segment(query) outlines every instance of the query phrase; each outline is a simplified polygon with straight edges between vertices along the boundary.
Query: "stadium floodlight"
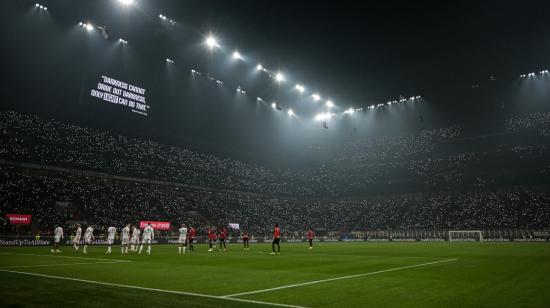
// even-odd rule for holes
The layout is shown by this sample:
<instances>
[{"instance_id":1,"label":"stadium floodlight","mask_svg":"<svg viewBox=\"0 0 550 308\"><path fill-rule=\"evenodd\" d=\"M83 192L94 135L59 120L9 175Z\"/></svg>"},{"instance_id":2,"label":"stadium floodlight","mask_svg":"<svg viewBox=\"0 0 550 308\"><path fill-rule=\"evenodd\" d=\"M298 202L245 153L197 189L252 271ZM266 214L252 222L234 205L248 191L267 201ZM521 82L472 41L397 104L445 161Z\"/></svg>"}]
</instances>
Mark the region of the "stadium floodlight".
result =
<instances>
[{"instance_id":1,"label":"stadium floodlight","mask_svg":"<svg viewBox=\"0 0 550 308\"><path fill-rule=\"evenodd\" d=\"M256 70L259 71L263 70L263 66L260 64L259 63L256 67Z\"/></svg>"},{"instance_id":2,"label":"stadium floodlight","mask_svg":"<svg viewBox=\"0 0 550 308\"><path fill-rule=\"evenodd\" d=\"M42 10L47 11L47 7L38 3L36 3L35 6L36 7Z\"/></svg>"},{"instance_id":3,"label":"stadium floodlight","mask_svg":"<svg viewBox=\"0 0 550 308\"><path fill-rule=\"evenodd\" d=\"M294 114L293 110L291 109L289 109L287 113L288 113L289 116L293 116Z\"/></svg>"},{"instance_id":4,"label":"stadium floodlight","mask_svg":"<svg viewBox=\"0 0 550 308\"><path fill-rule=\"evenodd\" d=\"M274 101L271 105L274 110L277 106L275 102Z\"/></svg>"},{"instance_id":5,"label":"stadium floodlight","mask_svg":"<svg viewBox=\"0 0 550 308\"><path fill-rule=\"evenodd\" d=\"M163 19L164 20L168 19L167 18L165 15L161 14L159 14L159 18Z\"/></svg>"},{"instance_id":6,"label":"stadium floodlight","mask_svg":"<svg viewBox=\"0 0 550 308\"><path fill-rule=\"evenodd\" d=\"M232 56L233 58L234 59L239 60L243 60L243 58L242 57L238 51L235 51Z\"/></svg>"},{"instance_id":7,"label":"stadium floodlight","mask_svg":"<svg viewBox=\"0 0 550 308\"><path fill-rule=\"evenodd\" d=\"M127 41L121 38L119 38L119 42L125 45L128 43Z\"/></svg>"},{"instance_id":8,"label":"stadium floodlight","mask_svg":"<svg viewBox=\"0 0 550 308\"><path fill-rule=\"evenodd\" d=\"M169 63L174 63L174 61L168 58L166 58L166 62Z\"/></svg>"},{"instance_id":9,"label":"stadium floodlight","mask_svg":"<svg viewBox=\"0 0 550 308\"><path fill-rule=\"evenodd\" d=\"M300 93L304 93L305 89L305 87L299 84L298 83L295 87L295 89L297 89Z\"/></svg>"},{"instance_id":10,"label":"stadium floodlight","mask_svg":"<svg viewBox=\"0 0 550 308\"><path fill-rule=\"evenodd\" d=\"M126 6L132 5L134 2L134 0L118 0L118 2Z\"/></svg>"},{"instance_id":11,"label":"stadium floodlight","mask_svg":"<svg viewBox=\"0 0 550 308\"><path fill-rule=\"evenodd\" d=\"M282 73L278 72L275 76L275 78L277 82L281 82L284 81L284 75Z\"/></svg>"},{"instance_id":12,"label":"stadium floodlight","mask_svg":"<svg viewBox=\"0 0 550 308\"><path fill-rule=\"evenodd\" d=\"M92 24L88 23L86 24L84 24L84 27L87 29L85 30L91 31L95 28L94 27Z\"/></svg>"},{"instance_id":13,"label":"stadium floodlight","mask_svg":"<svg viewBox=\"0 0 550 308\"><path fill-rule=\"evenodd\" d=\"M344 110L344 114L352 114L356 111L354 109L350 107L350 108L345 111Z\"/></svg>"},{"instance_id":14,"label":"stadium floodlight","mask_svg":"<svg viewBox=\"0 0 550 308\"><path fill-rule=\"evenodd\" d=\"M209 36L206 40L205 42L207 46L211 49L213 49L215 47L220 47L220 46L217 42L217 41L213 36Z\"/></svg>"},{"instance_id":15,"label":"stadium floodlight","mask_svg":"<svg viewBox=\"0 0 550 308\"><path fill-rule=\"evenodd\" d=\"M319 94L315 93L312 95L313 100L315 101L319 101L321 98Z\"/></svg>"},{"instance_id":16,"label":"stadium floodlight","mask_svg":"<svg viewBox=\"0 0 550 308\"><path fill-rule=\"evenodd\" d=\"M334 105L332 101L331 100L327 100L326 102L326 106L329 108L333 107Z\"/></svg>"}]
</instances>

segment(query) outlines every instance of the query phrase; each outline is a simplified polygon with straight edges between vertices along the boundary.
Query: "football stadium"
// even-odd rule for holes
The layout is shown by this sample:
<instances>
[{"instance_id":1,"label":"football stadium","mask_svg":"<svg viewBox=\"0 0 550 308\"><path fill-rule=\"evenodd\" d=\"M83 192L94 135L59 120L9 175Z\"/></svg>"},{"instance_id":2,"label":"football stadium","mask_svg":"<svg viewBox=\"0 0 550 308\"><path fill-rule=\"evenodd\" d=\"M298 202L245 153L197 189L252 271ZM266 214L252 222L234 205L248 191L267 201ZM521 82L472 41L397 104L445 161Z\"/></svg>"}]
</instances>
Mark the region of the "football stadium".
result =
<instances>
[{"instance_id":1,"label":"football stadium","mask_svg":"<svg viewBox=\"0 0 550 308\"><path fill-rule=\"evenodd\" d=\"M550 298L550 35L549 3L542 1L386 1L381 3L361 1L145 0L7 0L0 2L2 84L0 88L0 307L114 307L118 306L217 307L549 307Z\"/></svg>"}]
</instances>

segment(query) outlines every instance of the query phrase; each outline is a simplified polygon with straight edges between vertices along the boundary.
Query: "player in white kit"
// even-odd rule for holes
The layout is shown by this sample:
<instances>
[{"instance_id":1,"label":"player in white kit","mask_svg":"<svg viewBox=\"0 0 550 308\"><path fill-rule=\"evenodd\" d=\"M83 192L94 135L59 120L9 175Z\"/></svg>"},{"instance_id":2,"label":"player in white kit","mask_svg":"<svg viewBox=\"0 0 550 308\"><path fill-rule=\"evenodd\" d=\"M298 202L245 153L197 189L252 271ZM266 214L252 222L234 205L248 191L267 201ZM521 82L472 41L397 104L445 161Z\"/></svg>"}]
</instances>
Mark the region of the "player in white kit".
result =
<instances>
[{"instance_id":1,"label":"player in white kit","mask_svg":"<svg viewBox=\"0 0 550 308\"><path fill-rule=\"evenodd\" d=\"M80 223L75 226L77 227L75 235L73 239L73 246L76 253L79 249L79 244L81 239L82 231Z\"/></svg>"},{"instance_id":2,"label":"player in white kit","mask_svg":"<svg viewBox=\"0 0 550 308\"><path fill-rule=\"evenodd\" d=\"M128 224L122 229L121 234L121 253L124 254L128 254L128 248L130 240L130 231L129 224Z\"/></svg>"},{"instance_id":3,"label":"player in white kit","mask_svg":"<svg viewBox=\"0 0 550 308\"><path fill-rule=\"evenodd\" d=\"M185 254L187 242L187 234L188 230L184 224L182 224L182 226L179 230L179 244L181 245L178 250L181 255L182 251Z\"/></svg>"},{"instance_id":4,"label":"player in white kit","mask_svg":"<svg viewBox=\"0 0 550 308\"><path fill-rule=\"evenodd\" d=\"M108 233L107 242L108 246L106 254L111 254L112 244L114 243L116 235L116 228L112 226L110 227L109 227L107 231Z\"/></svg>"},{"instance_id":5,"label":"player in white kit","mask_svg":"<svg viewBox=\"0 0 550 308\"><path fill-rule=\"evenodd\" d=\"M139 228L136 226L132 228L131 245L130 250L134 252L137 250L137 246L139 246L139 241L141 232Z\"/></svg>"},{"instance_id":6,"label":"player in white kit","mask_svg":"<svg viewBox=\"0 0 550 308\"><path fill-rule=\"evenodd\" d=\"M144 228L143 232L142 241L141 245L139 249L139 254L141 254L143 247L144 244L148 244L147 252L150 256L151 250L151 244L154 239L154 231L150 224L148 224L147 227Z\"/></svg>"},{"instance_id":7,"label":"player in white kit","mask_svg":"<svg viewBox=\"0 0 550 308\"><path fill-rule=\"evenodd\" d=\"M92 226L89 226L86 230L84 234L84 240L85 244L83 248L83 253L87 254L87 249L88 245L91 245L94 238L93 233L94 230Z\"/></svg>"},{"instance_id":8,"label":"player in white kit","mask_svg":"<svg viewBox=\"0 0 550 308\"><path fill-rule=\"evenodd\" d=\"M52 253L58 253L62 252L58 249L58 246L61 240L64 236L63 235L63 230L61 226L57 226L54 231L54 246L51 250Z\"/></svg>"}]
</instances>

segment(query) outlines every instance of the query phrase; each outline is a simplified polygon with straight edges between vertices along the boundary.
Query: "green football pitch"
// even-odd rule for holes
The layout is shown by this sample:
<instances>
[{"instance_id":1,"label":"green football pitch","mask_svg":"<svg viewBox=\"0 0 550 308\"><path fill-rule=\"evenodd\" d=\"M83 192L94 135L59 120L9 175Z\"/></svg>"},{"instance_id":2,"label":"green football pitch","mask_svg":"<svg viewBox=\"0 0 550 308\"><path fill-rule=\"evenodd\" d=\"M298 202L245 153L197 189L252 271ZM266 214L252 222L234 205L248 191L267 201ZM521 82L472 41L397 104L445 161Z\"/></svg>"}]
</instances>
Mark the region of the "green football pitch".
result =
<instances>
[{"instance_id":1,"label":"green football pitch","mask_svg":"<svg viewBox=\"0 0 550 308\"><path fill-rule=\"evenodd\" d=\"M51 307L181 306L188 307L412 307L548 307L550 303L550 243L398 243L317 243L313 250L308 250L306 244L283 244L281 255L270 255L270 244L252 244L250 251L243 251L240 245L231 244L226 252L207 252L206 244L198 245L195 252L178 255L176 245L154 245L151 255L121 255L117 246L112 255L105 255L105 246L92 246L87 254L77 253L69 246L62 247L62 253L52 254L47 247L0 247L0 307L36 306Z\"/></svg>"}]
</instances>

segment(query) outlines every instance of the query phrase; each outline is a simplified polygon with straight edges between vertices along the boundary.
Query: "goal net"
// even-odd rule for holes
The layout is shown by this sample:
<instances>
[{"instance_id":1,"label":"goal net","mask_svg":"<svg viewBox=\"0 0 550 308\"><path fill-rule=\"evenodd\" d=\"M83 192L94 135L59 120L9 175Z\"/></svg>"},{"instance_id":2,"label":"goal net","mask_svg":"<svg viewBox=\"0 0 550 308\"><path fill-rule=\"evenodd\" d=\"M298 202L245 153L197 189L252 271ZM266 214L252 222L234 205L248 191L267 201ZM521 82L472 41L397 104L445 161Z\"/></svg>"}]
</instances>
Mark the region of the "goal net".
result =
<instances>
[{"instance_id":1,"label":"goal net","mask_svg":"<svg viewBox=\"0 0 550 308\"><path fill-rule=\"evenodd\" d=\"M458 230L456 231L448 231L448 234L449 242L456 241L483 241L483 238L482 231L478 230Z\"/></svg>"}]
</instances>

